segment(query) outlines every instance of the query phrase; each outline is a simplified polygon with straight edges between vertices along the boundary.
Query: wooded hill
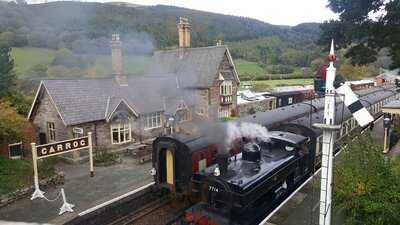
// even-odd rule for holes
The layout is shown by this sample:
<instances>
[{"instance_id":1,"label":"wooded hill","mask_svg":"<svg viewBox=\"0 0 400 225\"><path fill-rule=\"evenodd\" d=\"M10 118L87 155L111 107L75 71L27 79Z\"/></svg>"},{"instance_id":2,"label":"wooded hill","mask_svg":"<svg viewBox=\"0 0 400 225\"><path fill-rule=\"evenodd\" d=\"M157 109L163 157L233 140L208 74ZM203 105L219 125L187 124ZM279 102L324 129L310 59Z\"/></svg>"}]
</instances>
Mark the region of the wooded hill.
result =
<instances>
[{"instance_id":1,"label":"wooded hill","mask_svg":"<svg viewBox=\"0 0 400 225\"><path fill-rule=\"evenodd\" d=\"M20 4L0 2L0 40L11 41L13 46L24 46L56 49L67 48L76 53L109 53L109 40L112 33L117 32L121 33L125 46L124 51L139 54L151 53L156 48L167 48L177 44L177 33L176 26L179 16L184 16L189 18L192 24L192 43L193 47L213 45L220 39L228 43L255 39L258 43L261 38L272 37L286 43L295 43L287 47L302 48L307 47L317 39L320 31L318 24L301 24L294 27L273 25L254 19L213 13L163 5L130 7L113 4L74 2L54 2L43 4ZM239 52L234 56L247 58L248 56ZM260 50L270 52L276 50L275 45L274 48ZM248 58L255 61L261 60L252 56Z\"/></svg>"}]
</instances>

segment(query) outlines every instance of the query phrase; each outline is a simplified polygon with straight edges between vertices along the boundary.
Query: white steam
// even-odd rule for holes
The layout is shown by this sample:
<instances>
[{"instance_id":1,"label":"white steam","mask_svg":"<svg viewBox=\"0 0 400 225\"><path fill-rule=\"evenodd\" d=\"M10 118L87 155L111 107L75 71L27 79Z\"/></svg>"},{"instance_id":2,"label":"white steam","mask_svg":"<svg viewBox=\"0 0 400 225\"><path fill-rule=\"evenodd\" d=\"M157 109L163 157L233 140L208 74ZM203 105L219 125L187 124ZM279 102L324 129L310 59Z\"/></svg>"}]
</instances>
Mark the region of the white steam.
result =
<instances>
[{"instance_id":1,"label":"white steam","mask_svg":"<svg viewBox=\"0 0 400 225\"><path fill-rule=\"evenodd\" d=\"M226 140L225 138L226 148L224 149L230 149L234 140L244 137L251 139L256 139L256 138L261 141L266 142L270 141L270 136L266 127L253 123L236 123L230 122L232 123L228 123L226 133Z\"/></svg>"}]
</instances>

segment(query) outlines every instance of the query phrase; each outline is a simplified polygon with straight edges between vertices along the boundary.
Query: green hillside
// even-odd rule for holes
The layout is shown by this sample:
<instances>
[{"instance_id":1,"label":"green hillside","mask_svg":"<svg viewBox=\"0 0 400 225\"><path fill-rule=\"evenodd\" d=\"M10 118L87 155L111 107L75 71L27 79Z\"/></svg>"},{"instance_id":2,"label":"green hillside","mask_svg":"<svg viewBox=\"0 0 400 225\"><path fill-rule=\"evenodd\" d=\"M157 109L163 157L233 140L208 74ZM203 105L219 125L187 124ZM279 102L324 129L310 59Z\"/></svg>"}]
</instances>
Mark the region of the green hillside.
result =
<instances>
[{"instance_id":1,"label":"green hillside","mask_svg":"<svg viewBox=\"0 0 400 225\"><path fill-rule=\"evenodd\" d=\"M29 75L30 71L33 67L34 66L38 64L50 65L54 58L54 50L47 49L41 48L31 48L26 47L22 48L12 48L12 50L11 55L14 60L15 68L18 78L22 79L25 78L29 78L30 76Z\"/></svg>"},{"instance_id":2,"label":"green hillside","mask_svg":"<svg viewBox=\"0 0 400 225\"><path fill-rule=\"evenodd\" d=\"M47 67L47 73L49 69L55 68L52 64L56 54L56 51L54 50L42 48L27 48L12 48L11 56L14 60L16 73L19 79L27 79L32 78L33 68L37 65L42 65ZM77 55L93 59L93 64L87 68L83 72L88 76L94 76L98 77L109 76L111 73L111 55L106 55L95 54L91 55ZM130 74L142 74L147 67L149 66L150 62L150 56L134 56L128 55L124 57L124 72L129 75ZM66 70L65 73L73 75L75 70L71 68L63 68Z\"/></svg>"},{"instance_id":3,"label":"green hillside","mask_svg":"<svg viewBox=\"0 0 400 225\"><path fill-rule=\"evenodd\" d=\"M251 77L255 77L259 75L267 74L267 71L258 64L259 63L247 61L242 59L237 59L239 60L234 60L235 66L239 76L244 77L242 76Z\"/></svg>"}]
</instances>

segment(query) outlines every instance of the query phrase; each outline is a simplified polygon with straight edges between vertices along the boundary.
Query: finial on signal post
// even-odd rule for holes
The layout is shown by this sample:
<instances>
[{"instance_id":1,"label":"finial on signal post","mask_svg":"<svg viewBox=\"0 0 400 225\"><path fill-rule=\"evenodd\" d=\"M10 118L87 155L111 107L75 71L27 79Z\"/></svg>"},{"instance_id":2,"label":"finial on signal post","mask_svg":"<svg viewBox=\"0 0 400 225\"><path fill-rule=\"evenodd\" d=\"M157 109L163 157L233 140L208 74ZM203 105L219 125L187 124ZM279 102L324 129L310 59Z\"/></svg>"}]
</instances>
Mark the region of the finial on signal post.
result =
<instances>
[{"instance_id":1,"label":"finial on signal post","mask_svg":"<svg viewBox=\"0 0 400 225\"><path fill-rule=\"evenodd\" d=\"M334 40L332 39L331 43L330 52L328 56L328 61L332 64L335 60L336 62L336 56L334 52Z\"/></svg>"}]
</instances>

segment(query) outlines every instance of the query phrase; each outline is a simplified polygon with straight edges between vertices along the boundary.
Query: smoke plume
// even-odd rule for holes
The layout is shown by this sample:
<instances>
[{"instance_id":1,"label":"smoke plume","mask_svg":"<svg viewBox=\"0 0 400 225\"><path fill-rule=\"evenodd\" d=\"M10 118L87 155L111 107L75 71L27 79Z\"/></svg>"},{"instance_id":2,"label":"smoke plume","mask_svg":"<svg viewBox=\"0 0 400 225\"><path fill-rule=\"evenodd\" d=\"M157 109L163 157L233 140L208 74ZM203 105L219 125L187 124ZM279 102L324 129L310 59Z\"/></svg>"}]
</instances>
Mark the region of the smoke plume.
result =
<instances>
[{"instance_id":1,"label":"smoke plume","mask_svg":"<svg viewBox=\"0 0 400 225\"><path fill-rule=\"evenodd\" d=\"M264 142L268 142L270 139L267 128L264 127L258 124L250 123L236 123L230 122L232 123L228 123L226 133L225 144L226 142L226 148L224 149L228 149L231 147L234 140L244 137L252 139L257 139Z\"/></svg>"}]
</instances>

